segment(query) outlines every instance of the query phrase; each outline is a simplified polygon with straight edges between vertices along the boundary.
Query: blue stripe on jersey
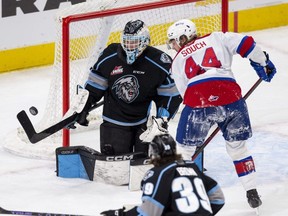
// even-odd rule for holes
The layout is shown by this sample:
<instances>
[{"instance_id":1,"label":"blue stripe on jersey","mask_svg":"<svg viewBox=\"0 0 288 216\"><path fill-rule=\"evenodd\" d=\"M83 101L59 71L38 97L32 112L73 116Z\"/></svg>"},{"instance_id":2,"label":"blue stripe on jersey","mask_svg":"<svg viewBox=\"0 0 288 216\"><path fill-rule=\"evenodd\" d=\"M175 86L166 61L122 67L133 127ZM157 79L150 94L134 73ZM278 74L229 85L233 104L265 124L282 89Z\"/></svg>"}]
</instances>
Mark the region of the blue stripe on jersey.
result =
<instances>
[{"instance_id":1,"label":"blue stripe on jersey","mask_svg":"<svg viewBox=\"0 0 288 216\"><path fill-rule=\"evenodd\" d=\"M86 81L85 86L88 84L94 87L95 88L102 90L106 90L108 87L108 83L107 79L103 78L105 77L99 76L99 75L92 72L92 70L89 74L88 80Z\"/></svg>"},{"instance_id":2,"label":"blue stripe on jersey","mask_svg":"<svg viewBox=\"0 0 288 216\"><path fill-rule=\"evenodd\" d=\"M164 93L163 91L162 93L158 93L159 96L164 96L168 97L166 96L171 97L178 96L179 94L180 93L175 93L171 94L170 92L166 92Z\"/></svg>"},{"instance_id":3,"label":"blue stripe on jersey","mask_svg":"<svg viewBox=\"0 0 288 216\"><path fill-rule=\"evenodd\" d=\"M162 209L163 209L166 207L159 202L149 196L143 196L142 199L142 201L145 201L146 200L152 203L156 206Z\"/></svg>"},{"instance_id":4,"label":"blue stripe on jersey","mask_svg":"<svg viewBox=\"0 0 288 216\"><path fill-rule=\"evenodd\" d=\"M247 57L251 52L254 48L256 44L253 39L252 37L246 36L241 40L241 41L236 51L239 54L243 57Z\"/></svg>"},{"instance_id":5,"label":"blue stripe on jersey","mask_svg":"<svg viewBox=\"0 0 288 216\"><path fill-rule=\"evenodd\" d=\"M256 44L254 42L253 46L251 46L245 54L244 57L246 57L251 53L254 48Z\"/></svg>"},{"instance_id":6,"label":"blue stripe on jersey","mask_svg":"<svg viewBox=\"0 0 288 216\"><path fill-rule=\"evenodd\" d=\"M198 84L210 81L218 81L220 80L225 81L229 81L236 82L235 79L226 77L212 77L210 78L202 79L191 83L187 85L189 86L188 87Z\"/></svg>"},{"instance_id":7,"label":"blue stripe on jersey","mask_svg":"<svg viewBox=\"0 0 288 216\"><path fill-rule=\"evenodd\" d=\"M218 200L220 199L213 199L215 200L210 200L210 203L213 204L217 205L221 205L225 204L225 203L224 199Z\"/></svg>"},{"instance_id":8,"label":"blue stripe on jersey","mask_svg":"<svg viewBox=\"0 0 288 216\"><path fill-rule=\"evenodd\" d=\"M138 212L137 216L150 216L148 215L144 212L138 207L137 208L137 212Z\"/></svg>"},{"instance_id":9,"label":"blue stripe on jersey","mask_svg":"<svg viewBox=\"0 0 288 216\"><path fill-rule=\"evenodd\" d=\"M219 189L219 185L218 184L215 186L206 193L209 195L210 195L214 193L215 193L215 191Z\"/></svg>"},{"instance_id":10,"label":"blue stripe on jersey","mask_svg":"<svg viewBox=\"0 0 288 216\"><path fill-rule=\"evenodd\" d=\"M176 86L175 83L171 83L168 85L162 85L158 88L157 89L157 94L161 96L176 96L180 95Z\"/></svg>"},{"instance_id":11,"label":"blue stripe on jersey","mask_svg":"<svg viewBox=\"0 0 288 216\"><path fill-rule=\"evenodd\" d=\"M248 37L246 36L244 37L243 37L236 51L239 55L241 51L241 49L243 46L245 42Z\"/></svg>"},{"instance_id":12,"label":"blue stripe on jersey","mask_svg":"<svg viewBox=\"0 0 288 216\"><path fill-rule=\"evenodd\" d=\"M212 198L214 193L217 193L218 190L220 190L220 187L217 183L217 185L208 191L207 194L209 197L210 203L212 204L216 204L220 205L218 204L223 204L225 203L224 199L218 200L220 199L214 199L210 200L210 195Z\"/></svg>"},{"instance_id":13,"label":"blue stripe on jersey","mask_svg":"<svg viewBox=\"0 0 288 216\"><path fill-rule=\"evenodd\" d=\"M191 164L195 163L195 162L191 160L192 161L188 160L185 160L185 164Z\"/></svg>"},{"instance_id":14,"label":"blue stripe on jersey","mask_svg":"<svg viewBox=\"0 0 288 216\"><path fill-rule=\"evenodd\" d=\"M125 122L117 121L113 119L109 118L105 116L102 116L103 120L105 120L111 123L123 126L135 126L145 123L147 121L147 117L137 122L131 122L133 123L129 122L130 123Z\"/></svg>"},{"instance_id":15,"label":"blue stripe on jersey","mask_svg":"<svg viewBox=\"0 0 288 216\"><path fill-rule=\"evenodd\" d=\"M107 88L108 87L104 87L96 83L89 80L89 81L86 82L84 86L86 87L87 83L88 84L94 87L95 88L105 91Z\"/></svg>"}]
</instances>

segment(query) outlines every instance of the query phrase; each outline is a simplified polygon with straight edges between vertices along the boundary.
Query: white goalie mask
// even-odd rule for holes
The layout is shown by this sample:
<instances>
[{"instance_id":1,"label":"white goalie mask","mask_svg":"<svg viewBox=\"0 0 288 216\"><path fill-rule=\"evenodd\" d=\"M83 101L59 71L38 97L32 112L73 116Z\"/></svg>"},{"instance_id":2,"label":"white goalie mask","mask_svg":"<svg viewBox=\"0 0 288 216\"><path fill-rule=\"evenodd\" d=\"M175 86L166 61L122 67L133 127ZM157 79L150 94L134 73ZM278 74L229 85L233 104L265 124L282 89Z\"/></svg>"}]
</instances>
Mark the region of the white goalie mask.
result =
<instances>
[{"instance_id":1,"label":"white goalie mask","mask_svg":"<svg viewBox=\"0 0 288 216\"><path fill-rule=\"evenodd\" d=\"M175 40L175 41L179 47L180 47L184 46L181 43L182 36L186 36L188 41L197 36L197 34L196 25L191 21L187 19L183 19L181 20L180 20L171 25L168 29L167 34L168 39L167 44L170 49L172 48L170 45L173 40Z\"/></svg>"},{"instance_id":2,"label":"white goalie mask","mask_svg":"<svg viewBox=\"0 0 288 216\"><path fill-rule=\"evenodd\" d=\"M133 21L129 21L125 26L125 27L121 36L121 44L127 56L127 64L133 64L138 56L140 56L149 44L150 42L150 34L148 29L142 20L134 20Z\"/></svg>"}]
</instances>

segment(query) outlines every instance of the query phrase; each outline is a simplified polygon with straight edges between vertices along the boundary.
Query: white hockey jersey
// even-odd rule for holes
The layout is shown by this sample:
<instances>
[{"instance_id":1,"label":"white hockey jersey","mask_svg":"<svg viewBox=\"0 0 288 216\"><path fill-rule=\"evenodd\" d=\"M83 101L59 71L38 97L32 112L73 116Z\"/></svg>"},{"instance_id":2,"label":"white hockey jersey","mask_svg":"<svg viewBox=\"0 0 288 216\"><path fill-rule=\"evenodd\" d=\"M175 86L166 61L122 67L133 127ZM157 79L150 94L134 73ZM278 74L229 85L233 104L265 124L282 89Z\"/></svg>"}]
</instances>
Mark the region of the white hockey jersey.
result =
<instances>
[{"instance_id":1,"label":"white hockey jersey","mask_svg":"<svg viewBox=\"0 0 288 216\"><path fill-rule=\"evenodd\" d=\"M200 108L200 107L219 106L229 104L239 100L242 96L240 87L235 80L231 68L233 55L239 54L243 57L247 57L259 63L264 66L266 58L261 49L256 44L252 37L236 33L229 32L225 33L219 32L215 32L198 38L180 49L173 61L171 69L172 76L183 99L183 103L191 107Z\"/></svg>"}]
</instances>

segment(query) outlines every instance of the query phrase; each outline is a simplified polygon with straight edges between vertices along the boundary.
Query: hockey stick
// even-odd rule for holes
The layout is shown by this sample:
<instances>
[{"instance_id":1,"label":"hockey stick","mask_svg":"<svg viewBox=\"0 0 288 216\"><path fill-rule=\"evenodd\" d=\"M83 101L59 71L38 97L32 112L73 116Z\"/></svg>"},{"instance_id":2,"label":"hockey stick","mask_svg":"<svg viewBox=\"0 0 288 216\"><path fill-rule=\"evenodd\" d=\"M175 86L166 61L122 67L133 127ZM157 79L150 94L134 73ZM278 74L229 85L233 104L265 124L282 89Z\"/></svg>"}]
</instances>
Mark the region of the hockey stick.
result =
<instances>
[{"instance_id":1,"label":"hockey stick","mask_svg":"<svg viewBox=\"0 0 288 216\"><path fill-rule=\"evenodd\" d=\"M18 215L23 215L40 216L82 216L80 215L64 214L47 213L39 212L35 212L21 211L7 210L1 207L0 208L0 214Z\"/></svg>"},{"instance_id":2,"label":"hockey stick","mask_svg":"<svg viewBox=\"0 0 288 216\"><path fill-rule=\"evenodd\" d=\"M80 116L79 113L75 113L69 117L66 118L57 123L42 131L38 133L36 132L34 127L27 114L23 109L22 111L17 114L18 121L19 121L23 128L31 143L35 144L36 143L55 133L64 128L67 127L78 120L79 116ZM105 103L102 101L89 108L89 112L99 107Z\"/></svg>"},{"instance_id":3,"label":"hockey stick","mask_svg":"<svg viewBox=\"0 0 288 216\"><path fill-rule=\"evenodd\" d=\"M218 126L205 141L202 146L197 149L192 157L192 160L196 160L195 159L204 149L210 142L215 136L219 131L220 129ZM249 90L244 96L243 98L246 100L252 93L260 84L262 81L262 80L260 77Z\"/></svg>"}]
</instances>

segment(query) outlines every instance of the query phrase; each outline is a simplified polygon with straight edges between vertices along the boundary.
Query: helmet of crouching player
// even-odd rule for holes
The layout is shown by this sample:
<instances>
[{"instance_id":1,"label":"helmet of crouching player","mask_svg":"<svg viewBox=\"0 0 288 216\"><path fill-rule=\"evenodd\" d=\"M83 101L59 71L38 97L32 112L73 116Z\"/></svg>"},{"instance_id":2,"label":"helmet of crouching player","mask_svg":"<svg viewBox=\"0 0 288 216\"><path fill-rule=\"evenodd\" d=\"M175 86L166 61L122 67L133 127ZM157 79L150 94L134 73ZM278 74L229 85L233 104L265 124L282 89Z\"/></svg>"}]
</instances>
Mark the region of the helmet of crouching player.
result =
<instances>
[{"instance_id":1,"label":"helmet of crouching player","mask_svg":"<svg viewBox=\"0 0 288 216\"><path fill-rule=\"evenodd\" d=\"M176 149L176 143L173 137L167 133L167 134L156 135L153 140L149 144L149 156L151 159L151 163L155 166L160 166L176 160L180 160L182 157L181 155L177 154Z\"/></svg>"}]
</instances>

